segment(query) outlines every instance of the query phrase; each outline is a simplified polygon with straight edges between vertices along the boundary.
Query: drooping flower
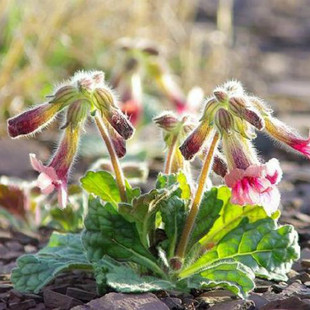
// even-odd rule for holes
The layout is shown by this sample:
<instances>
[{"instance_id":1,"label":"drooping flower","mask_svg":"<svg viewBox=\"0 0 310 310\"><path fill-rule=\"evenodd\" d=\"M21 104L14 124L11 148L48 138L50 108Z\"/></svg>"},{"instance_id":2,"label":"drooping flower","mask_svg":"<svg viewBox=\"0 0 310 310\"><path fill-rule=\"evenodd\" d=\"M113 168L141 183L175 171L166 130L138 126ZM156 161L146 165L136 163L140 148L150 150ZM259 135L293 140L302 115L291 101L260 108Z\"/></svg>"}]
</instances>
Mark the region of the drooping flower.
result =
<instances>
[{"instance_id":1,"label":"drooping flower","mask_svg":"<svg viewBox=\"0 0 310 310\"><path fill-rule=\"evenodd\" d=\"M79 134L80 128L79 126L74 127L70 125L66 127L64 135L58 148L50 163L46 166L43 165L41 161L37 159L35 154L30 154L30 159L33 169L39 172L40 174L37 180L37 185L41 190L42 193L46 195L52 193L56 189L58 192L58 202L61 207L65 207L67 203L67 184L69 172L71 167L77 150L79 138Z\"/></svg>"},{"instance_id":2,"label":"drooping flower","mask_svg":"<svg viewBox=\"0 0 310 310\"><path fill-rule=\"evenodd\" d=\"M56 190L58 191L58 201L63 208L67 202L67 186L68 176L77 151L80 132L86 119L92 110L92 115L99 115L101 121L100 125L106 127L108 141L118 157L124 156L126 152L125 140L131 137L134 131L133 127L117 105L112 90L104 83L104 73L99 71L92 71L90 72L78 72L69 80L56 89L53 95L47 96L48 102L8 120L8 131L11 137L17 137L21 135L27 135L35 132L47 125L60 111L66 108L67 110L65 124L60 128L65 130L59 146L50 163L46 166L39 161L34 154L30 155L31 163L34 169L40 173L37 183L43 194L49 194Z\"/></svg>"},{"instance_id":3,"label":"drooping flower","mask_svg":"<svg viewBox=\"0 0 310 310\"><path fill-rule=\"evenodd\" d=\"M55 94L51 96L49 101L11 118L7 121L8 125L8 132L11 137L14 138L25 135L33 134L49 124L62 109L72 102L76 93L75 89L71 86L64 86L56 90Z\"/></svg>"},{"instance_id":4,"label":"drooping flower","mask_svg":"<svg viewBox=\"0 0 310 310\"><path fill-rule=\"evenodd\" d=\"M260 112L264 119L265 125L265 131L270 137L288 147L300 153L309 159L310 159L310 134L307 138L303 138L295 129L291 128L287 125L278 119L273 116L273 111L266 105L264 101L257 97L249 96L248 99L256 109Z\"/></svg>"},{"instance_id":5,"label":"drooping flower","mask_svg":"<svg viewBox=\"0 0 310 310\"><path fill-rule=\"evenodd\" d=\"M228 172L224 177L226 185L232 189L232 203L243 205L249 204L252 205L260 205L264 207L266 213L270 215L276 211L280 202L280 193L276 186L282 178L282 172L278 160L274 158L265 163L261 163L256 156L255 151L250 141L242 137L238 137L235 133L233 134L223 136L223 152L227 160L228 168Z\"/></svg>"},{"instance_id":6,"label":"drooping flower","mask_svg":"<svg viewBox=\"0 0 310 310\"><path fill-rule=\"evenodd\" d=\"M204 157L208 155L209 141L218 133L222 142L222 148L223 158L217 150L213 154L213 169L217 171L224 179L226 184L232 189L232 202L241 205L249 204L254 205L262 205L268 214L272 214L278 207L280 200L280 195L276 186L281 179L282 173L277 160L273 159L266 163L262 163L258 158L251 140L255 137L255 130L266 130L273 131L273 135L283 142L285 142L296 149L302 149L304 153L307 153L307 146L308 139L303 145L302 140L294 139L289 140L288 136L292 137L292 130L291 135L287 135L288 131L286 127L286 136L280 134L274 129L283 127L279 121L275 123L274 119L270 117L270 111L259 103L255 103L258 99L247 95L243 89L240 83L232 81L224 84L223 86L216 88L213 94L214 96L206 100L205 107L199 124L185 140L179 148L185 159L191 159L197 154ZM284 129L279 131L283 133ZM273 123L274 128L271 128Z\"/></svg>"},{"instance_id":7,"label":"drooping flower","mask_svg":"<svg viewBox=\"0 0 310 310\"><path fill-rule=\"evenodd\" d=\"M168 150L165 167L165 173L175 173L182 169L187 174L189 179L191 177L188 163L185 162L183 157L179 149L181 143L185 136L192 130L194 125L193 120L188 116L184 116L179 118L172 112L168 111L163 113L157 117L153 119L156 124L163 130L164 138L165 143Z\"/></svg>"}]
</instances>

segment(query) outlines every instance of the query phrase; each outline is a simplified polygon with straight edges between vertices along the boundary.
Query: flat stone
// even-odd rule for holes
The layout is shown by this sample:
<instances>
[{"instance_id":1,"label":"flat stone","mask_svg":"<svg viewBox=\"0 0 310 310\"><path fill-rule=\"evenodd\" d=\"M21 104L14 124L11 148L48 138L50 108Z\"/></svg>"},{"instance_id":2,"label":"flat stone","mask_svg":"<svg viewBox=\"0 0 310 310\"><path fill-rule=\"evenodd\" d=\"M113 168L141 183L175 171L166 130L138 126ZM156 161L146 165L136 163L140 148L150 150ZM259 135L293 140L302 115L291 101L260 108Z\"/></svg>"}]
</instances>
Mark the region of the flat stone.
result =
<instances>
[{"instance_id":1,"label":"flat stone","mask_svg":"<svg viewBox=\"0 0 310 310\"><path fill-rule=\"evenodd\" d=\"M308 299L301 300L300 298L296 297L291 297L286 299L280 300L276 300L269 303L261 308L259 309L262 310L269 310L280 309L309 310L310 308L310 300Z\"/></svg>"},{"instance_id":2,"label":"flat stone","mask_svg":"<svg viewBox=\"0 0 310 310\"><path fill-rule=\"evenodd\" d=\"M269 300L262 296L262 295L254 293L251 293L248 299L248 300L252 300L254 303L256 308L259 309L263 306L269 303Z\"/></svg>"},{"instance_id":3,"label":"flat stone","mask_svg":"<svg viewBox=\"0 0 310 310\"><path fill-rule=\"evenodd\" d=\"M250 300L236 300L232 301L219 303L209 308L211 310L240 310L255 309L254 306L254 302Z\"/></svg>"},{"instance_id":4,"label":"flat stone","mask_svg":"<svg viewBox=\"0 0 310 310\"><path fill-rule=\"evenodd\" d=\"M163 297L165 298L161 298L161 301L165 303L169 308L170 309L176 310L180 310L183 309L182 302L182 300L178 298L172 297Z\"/></svg>"},{"instance_id":5,"label":"flat stone","mask_svg":"<svg viewBox=\"0 0 310 310\"><path fill-rule=\"evenodd\" d=\"M84 304L81 301L71 297L51 290L45 289L43 294L44 300L45 305L49 308L54 309L52 308L56 308L60 310L68 310L78 305Z\"/></svg>"},{"instance_id":6,"label":"flat stone","mask_svg":"<svg viewBox=\"0 0 310 310\"><path fill-rule=\"evenodd\" d=\"M159 300L155 295L150 293L144 294L131 294L113 293L109 293L102 297L97 299L95 299L84 305L78 306L73 308L72 310L169 310L169 307Z\"/></svg>"},{"instance_id":7,"label":"flat stone","mask_svg":"<svg viewBox=\"0 0 310 310\"><path fill-rule=\"evenodd\" d=\"M66 292L66 296L67 295L74 298L84 301L90 301L96 297L96 293L90 292L80 289L72 287L68 287Z\"/></svg>"},{"instance_id":8,"label":"flat stone","mask_svg":"<svg viewBox=\"0 0 310 310\"><path fill-rule=\"evenodd\" d=\"M26 300L21 302L17 302L11 303L9 305L9 309L14 310L28 310L28 309L33 307L37 305L36 304L34 300L30 299L31 300Z\"/></svg>"}]
</instances>

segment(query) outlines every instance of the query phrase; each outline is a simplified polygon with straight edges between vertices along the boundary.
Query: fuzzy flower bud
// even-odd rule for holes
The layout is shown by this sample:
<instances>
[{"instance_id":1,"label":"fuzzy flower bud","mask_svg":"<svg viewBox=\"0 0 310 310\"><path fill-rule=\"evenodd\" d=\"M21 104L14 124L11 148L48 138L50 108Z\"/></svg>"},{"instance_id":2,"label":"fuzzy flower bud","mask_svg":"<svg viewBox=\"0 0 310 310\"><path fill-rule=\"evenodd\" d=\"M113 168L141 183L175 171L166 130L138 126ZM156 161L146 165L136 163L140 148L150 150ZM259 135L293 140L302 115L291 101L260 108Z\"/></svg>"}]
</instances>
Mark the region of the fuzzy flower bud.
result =
<instances>
[{"instance_id":1,"label":"fuzzy flower bud","mask_svg":"<svg viewBox=\"0 0 310 310\"><path fill-rule=\"evenodd\" d=\"M62 129L66 128L69 125L76 127L82 122L84 122L88 115L89 109L90 111L90 106L89 102L83 99L80 99L70 105L67 112L67 119L65 125L60 128Z\"/></svg>"},{"instance_id":2,"label":"fuzzy flower bud","mask_svg":"<svg viewBox=\"0 0 310 310\"><path fill-rule=\"evenodd\" d=\"M109 134L109 136L114 147L116 153L119 158L121 158L125 156L126 152L126 142L124 138L116 131L114 129L110 124L106 124L107 129Z\"/></svg>"},{"instance_id":3,"label":"fuzzy flower bud","mask_svg":"<svg viewBox=\"0 0 310 310\"><path fill-rule=\"evenodd\" d=\"M234 125L234 121L233 117L230 112L223 108L221 108L216 112L215 116L214 121L216 128L217 126L218 131L222 133L225 132L228 134L230 134Z\"/></svg>"},{"instance_id":4,"label":"fuzzy flower bud","mask_svg":"<svg viewBox=\"0 0 310 310\"><path fill-rule=\"evenodd\" d=\"M177 127L179 124L179 120L174 113L170 112L165 112L152 120L161 128L169 132L174 131Z\"/></svg>"},{"instance_id":5,"label":"fuzzy flower bud","mask_svg":"<svg viewBox=\"0 0 310 310\"><path fill-rule=\"evenodd\" d=\"M212 128L203 123L200 123L196 129L189 135L180 147L180 150L185 159L188 160L192 159L199 151L202 147L207 138L210 134L212 130Z\"/></svg>"},{"instance_id":6,"label":"fuzzy flower bud","mask_svg":"<svg viewBox=\"0 0 310 310\"><path fill-rule=\"evenodd\" d=\"M46 126L53 120L56 115L64 106L60 103L44 103L34 108L20 114L19 115L8 120L8 131L9 135L13 138L34 133L39 130Z\"/></svg>"},{"instance_id":7,"label":"fuzzy flower bud","mask_svg":"<svg viewBox=\"0 0 310 310\"><path fill-rule=\"evenodd\" d=\"M55 94L50 96L47 96L48 99L49 97L49 103L62 103L66 105L70 103L72 99L74 99L77 94L78 94L77 90L74 86L70 85L65 85L56 90Z\"/></svg>"},{"instance_id":8,"label":"fuzzy flower bud","mask_svg":"<svg viewBox=\"0 0 310 310\"><path fill-rule=\"evenodd\" d=\"M209 125L210 124L213 122L216 111L219 109L219 105L216 99L214 98L210 98L212 99L207 100L207 102L206 102L202 117L201 117L200 121L204 120L205 121L209 121Z\"/></svg>"},{"instance_id":9,"label":"fuzzy flower bud","mask_svg":"<svg viewBox=\"0 0 310 310\"><path fill-rule=\"evenodd\" d=\"M184 162L184 159L180 151L179 147L181 142L184 138L193 128L193 124L191 119L187 116L185 116L180 119L176 117L174 113L170 112L165 112L157 117L153 119L156 124L163 129L164 133L164 138L168 151L166 161L165 173L176 173L179 169L183 169L188 175L188 178L190 178L190 174L189 167L188 163Z\"/></svg>"},{"instance_id":10,"label":"fuzzy flower bud","mask_svg":"<svg viewBox=\"0 0 310 310\"><path fill-rule=\"evenodd\" d=\"M264 120L262 116L259 112L259 111L252 107L248 108L250 106L244 98L238 97L231 97L229 101L229 109L237 116L243 119L252 125L259 130L261 130L264 128L265 124Z\"/></svg>"},{"instance_id":11,"label":"fuzzy flower bud","mask_svg":"<svg viewBox=\"0 0 310 310\"><path fill-rule=\"evenodd\" d=\"M219 103L225 103L227 102L229 98L227 92L223 89L220 88L216 89L213 93L216 99Z\"/></svg>"},{"instance_id":12,"label":"fuzzy flower bud","mask_svg":"<svg viewBox=\"0 0 310 310\"><path fill-rule=\"evenodd\" d=\"M102 88L98 88L93 93L94 97L94 101L96 106L101 112L105 118L118 133L126 140L130 138L134 134L134 129L131 124L127 118L117 106L115 103L116 102L111 91L107 89Z\"/></svg>"}]
</instances>

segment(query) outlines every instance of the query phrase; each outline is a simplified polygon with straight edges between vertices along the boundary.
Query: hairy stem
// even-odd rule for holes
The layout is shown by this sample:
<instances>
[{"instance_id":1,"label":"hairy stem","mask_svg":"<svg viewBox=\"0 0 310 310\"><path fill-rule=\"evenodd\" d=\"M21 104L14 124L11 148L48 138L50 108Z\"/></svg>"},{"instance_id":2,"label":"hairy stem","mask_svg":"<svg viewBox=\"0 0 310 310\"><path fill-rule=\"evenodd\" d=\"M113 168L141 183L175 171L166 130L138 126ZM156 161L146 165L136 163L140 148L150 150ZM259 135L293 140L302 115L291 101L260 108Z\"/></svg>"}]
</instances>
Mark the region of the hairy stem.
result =
<instances>
[{"instance_id":1,"label":"hairy stem","mask_svg":"<svg viewBox=\"0 0 310 310\"><path fill-rule=\"evenodd\" d=\"M105 143L110 156L111 162L114 170L116 181L118 185L122 202L127 202L127 198L126 191L124 175L114 148L109 136L105 125L102 120L100 116L96 115L95 120L96 124Z\"/></svg>"},{"instance_id":2,"label":"hairy stem","mask_svg":"<svg viewBox=\"0 0 310 310\"><path fill-rule=\"evenodd\" d=\"M195 196L188 216L186 220L179 244L176 252L176 256L182 259L184 258L185 253L188 243L191 232L195 223L195 220L199 210L199 205L204 191L206 180L209 174L211 166L214 153L216 149L218 143L219 137L218 133L215 133L208 152L205 158L203 166L201 171Z\"/></svg>"},{"instance_id":3,"label":"hairy stem","mask_svg":"<svg viewBox=\"0 0 310 310\"><path fill-rule=\"evenodd\" d=\"M175 155L176 148L178 137L178 136L176 133L173 137L171 144L169 147L166 159L164 173L166 174L170 174L171 172L172 164L174 155Z\"/></svg>"}]
</instances>

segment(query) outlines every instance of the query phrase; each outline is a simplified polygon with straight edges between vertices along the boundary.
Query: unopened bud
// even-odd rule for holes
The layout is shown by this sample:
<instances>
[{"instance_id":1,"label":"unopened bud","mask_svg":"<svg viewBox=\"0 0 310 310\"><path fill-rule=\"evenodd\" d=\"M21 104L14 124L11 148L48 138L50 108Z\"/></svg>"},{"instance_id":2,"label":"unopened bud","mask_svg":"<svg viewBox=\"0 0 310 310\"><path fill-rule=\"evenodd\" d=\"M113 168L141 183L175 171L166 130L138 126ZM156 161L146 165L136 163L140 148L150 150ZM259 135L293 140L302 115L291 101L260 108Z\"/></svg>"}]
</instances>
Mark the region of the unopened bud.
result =
<instances>
[{"instance_id":1,"label":"unopened bud","mask_svg":"<svg viewBox=\"0 0 310 310\"><path fill-rule=\"evenodd\" d=\"M262 130L265 126L263 117L261 115L258 111L253 108L249 108L250 104L246 101L246 99L239 97L234 97L229 99L229 107L230 111L242 119L243 119L255 127L259 130Z\"/></svg>"},{"instance_id":2,"label":"unopened bud","mask_svg":"<svg viewBox=\"0 0 310 310\"><path fill-rule=\"evenodd\" d=\"M223 103L227 102L228 98L228 96L227 92L223 89L216 89L213 93L216 98L218 102Z\"/></svg>"},{"instance_id":3,"label":"unopened bud","mask_svg":"<svg viewBox=\"0 0 310 310\"><path fill-rule=\"evenodd\" d=\"M210 124L212 121L216 112L219 107L219 105L216 99L214 98L210 98L206 103L203 113L202 117L201 117L200 121L204 121L208 120Z\"/></svg>"},{"instance_id":4,"label":"unopened bud","mask_svg":"<svg viewBox=\"0 0 310 310\"><path fill-rule=\"evenodd\" d=\"M234 121L233 117L230 112L229 113L226 109L220 108L217 112L214 119L214 122L218 129L221 133L224 131L229 134L231 133L232 128L234 125Z\"/></svg>"},{"instance_id":5,"label":"unopened bud","mask_svg":"<svg viewBox=\"0 0 310 310\"><path fill-rule=\"evenodd\" d=\"M244 114L244 119L259 130L260 130L264 129L265 125L265 122L263 118L259 113L260 112L248 109L245 109Z\"/></svg>"},{"instance_id":6,"label":"unopened bud","mask_svg":"<svg viewBox=\"0 0 310 310\"><path fill-rule=\"evenodd\" d=\"M93 90L94 82L92 78L88 77L84 77L77 81L78 88L80 92L85 93L89 93Z\"/></svg>"},{"instance_id":7,"label":"unopened bud","mask_svg":"<svg viewBox=\"0 0 310 310\"><path fill-rule=\"evenodd\" d=\"M107 124L107 129L109 133L109 136L114 147L114 149L118 157L121 158L126 155L126 142L124 138L109 124Z\"/></svg>"},{"instance_id":8,"label":"unopened bud","mask_svg":"<svg viewBox=\"0 0 310 310\"><path fill-rule=\"evenodd\" d=\"M74 86L68 85L60 88L56 91L54 95L50 96L47 96L47 98L51 98L48 102L52 104L57 103L65 104L65 105L70 103L76 96L77 94L77 90Z\"/></svg>"},{"instance_id":9,"label":"unopened bud","mask_svg":"<svg viewBox=\"0 0 310 310\"><path fill-rule=\"evenodd\" d=\"M228 172L228 168L227 164L223 158L217 154L214 157L213 164L212 168L215 173L224 178L224 177L227 173Z\"/></svg>"},{"instance_id":10,"label":"unopened bud","mask_svg":"<svg viewBox=\"0 0 310 310\"><path fill-rule=\"evenodd\" d=\"M78 126L79 124L85 120L88 114L90 107L90 106L87 100L80 99L70 105L67 112L67 117L65 125L60 128L62 129L66 128L69 124L74 127Z\"/></svg>"},{"instance_id":11,"label":"unopened bud","mask_svg":"<svg viewBox=\"0 0 310 310\"><path fill-rule=\"evenodd\" d=\"M173 112L166 112L153 119L156 124L161 128L167 131L172 131L178 126L180 122Z\"/></svg>"},{"instance_id":12,"label":"unopened bud","mask_svg":"<svg viewBox=\"0 0 310 310\"><path fill-rule=\"evenodd\" d=\"M104 72L100 71L96 71L92 76L93 81L98 85L100 85L104 83L104 81L105 77Z\"/></svg>"},{"instance_id":13,"label":"unopened bud","mask_svg":"<svg viewBox=\"0 0 310 310\"><path fill-rule=\"evenodd\" d=\"M229 110L236 115L240 117L242 117L243 112L246 107L248 106L246 100L240 97L231 97L229 101Z\"/></svg>"},{"instance_id":14,"label":"unopened bud","mask_svg":"<svg viewBox=\"0 0 310 310\"><path fill-rule=\"evenodd\" d=\"M200 123L200 125L190 134L179 148L182 154L186 160L189 160L193 158L196 153L200 150L211 130L211 128L202 123Z\"/></svg>"},{"instance_id":15,"label":"unopened bud","mask_svg":"<svg viewBox=\"0 0 310 310\"><path fill-rule=\"evenodd\" d=\"M133 127L127 118L121 111L121 110L117 108L113 108L109 111L105 112L103 112L109 122L114 129L126 140L130 138L133 134L134 133L134 129Z\"/></svg>"},{"instance_id":16,"label":"unopened bud","mask_svg":"<svg viewBox=\"0 0 310 310\"><path fill-rule=\"evenodd\" d=\"M107 89L103 88L98 88L94 91L93 96L94 94L94 103L99 110L101 111L104 109L109 110L111 106L116 107L115 101L113 96L111 92Z\"/></svg>"}]
</instances>

